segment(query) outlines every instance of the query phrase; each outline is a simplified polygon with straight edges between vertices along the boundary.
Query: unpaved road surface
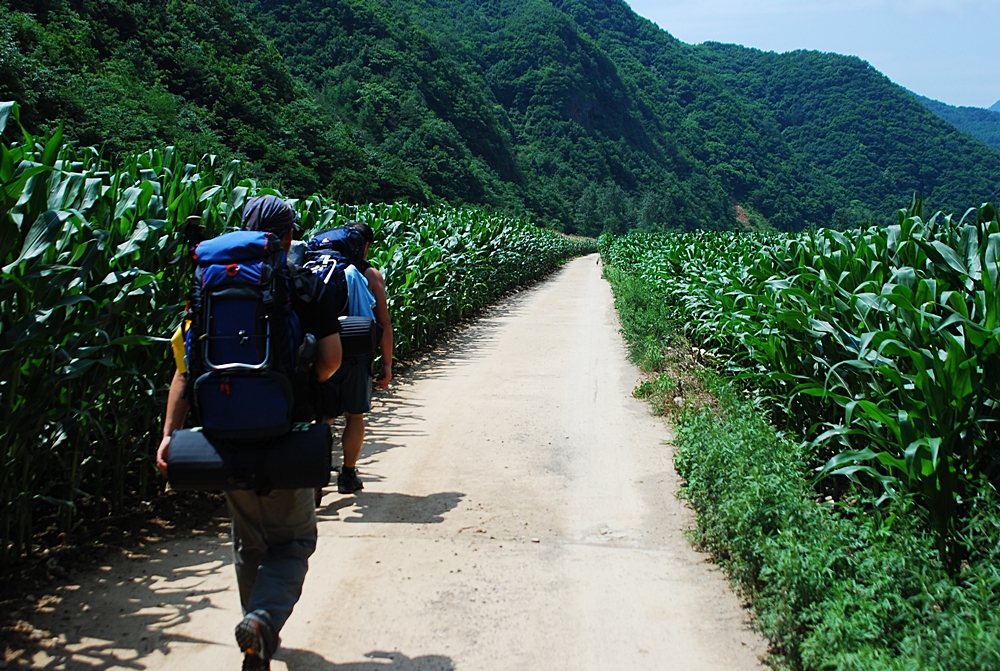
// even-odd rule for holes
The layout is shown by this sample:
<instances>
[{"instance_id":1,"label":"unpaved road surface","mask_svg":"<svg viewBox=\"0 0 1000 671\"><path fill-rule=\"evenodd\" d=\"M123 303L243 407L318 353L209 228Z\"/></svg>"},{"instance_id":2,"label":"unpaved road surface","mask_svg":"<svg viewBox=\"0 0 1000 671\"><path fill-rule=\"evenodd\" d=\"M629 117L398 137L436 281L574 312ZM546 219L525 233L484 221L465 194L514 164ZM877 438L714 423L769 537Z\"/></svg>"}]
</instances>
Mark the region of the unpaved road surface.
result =
<instances>
[{"instance_id":1,"label":"unpaved road surface","mask_svg":"<svg viewBox=\"0 0 1000 671\"><path fill-rule=\"evenodd\" d=\"M631 395L640 373L627 363L609 288L593 256L573 261L548 280L513 297L449 341L377 402L360 468L366 489L357 496L340 496L330 487L320 507L319 541L299 604L282 634L283 646L272 666L278 671L458 670L634 671L759 669L765 645L748 627L747 614L719 571L688 544L682 531L692 525L691 513L674 497L678 488L667 426ZM151 547L131 559L123 558L41 604L31 622L56 635L32 661L37 669L239 669L241 659L231 633L240 616L228 540L220 528Z\"/></svg>"}]
</instances>

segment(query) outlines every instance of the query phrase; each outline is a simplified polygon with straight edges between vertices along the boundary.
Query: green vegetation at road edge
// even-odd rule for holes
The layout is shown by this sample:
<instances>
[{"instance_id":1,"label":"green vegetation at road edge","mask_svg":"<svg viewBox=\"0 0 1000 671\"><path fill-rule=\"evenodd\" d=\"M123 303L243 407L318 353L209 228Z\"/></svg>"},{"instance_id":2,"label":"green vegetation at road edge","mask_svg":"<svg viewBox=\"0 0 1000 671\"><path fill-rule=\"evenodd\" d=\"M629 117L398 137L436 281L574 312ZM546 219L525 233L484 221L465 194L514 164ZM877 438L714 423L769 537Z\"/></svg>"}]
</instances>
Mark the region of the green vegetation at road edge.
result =
<instances>
[{"instance_id":1,"label":"green vegetation at road edge","mask_svg":"<svg viewBox=\"0 0 1000 671\"><path fill-rule=\"evenodd\" d=\"M762 249L767 242L756 236L705 235L701 241L678 235L680 246L692 252L700 244L713 260L701 270L707 276L730 266L725 288L708 289L719 277L698 277L694 269L655 265L649 257L664 254L664 237L602 239L600 245L632 358L655 376L635 390L676 421L677 469L686 481L684 492L699 514L693 540L712 553L753 606L756 625L773 643L771 664L783 669L990 669L1000 667L1000 516L997 491L982 475L967 473L969 489L950 550L963 559L954 567L943 553L921 493L897 488L889 498L874 479L816 478L824 457L802 434L809 429L789 420L798 416L788 411L790 392L747 372L763 364L738 358L721 346L729 332L718 318L719 307L696 301L702 311L678 309L679 301L665 293L664 276L680 277L722 301L738 296L747 286L737 281L760 256L735 254L738 246ZM795 328L772 331L776 344L788 339L810 341ZM730 320L754 322L754 317L729 305ZM941 310L925 304L923 310L932 314Z\"/></svg>"},{"instance_id":2,"label":"green vegetation at road edge","mask_svg":"<svg viewBox=\"0 0 1000 671\"><path fill-rule=\"evenodd\" d=\"M716 378L707 383L719 400L719 407L684 414L676 426L677 470L686 481L684 493L699 514L692 540L712 553L753 605L755 625L773 642L772 665L802 670L883 671L925 670L972 671L1000 668L1000 498L991 487L975 500L961 541L967 548L967 560L953 578L940 560L933 535L927 531L918 505L902 497L878 508L858 490L836 503L816 494L808 454L803 454L795 440L775 430L764 413L727 381Z\"/></svg>"}]
</instances>

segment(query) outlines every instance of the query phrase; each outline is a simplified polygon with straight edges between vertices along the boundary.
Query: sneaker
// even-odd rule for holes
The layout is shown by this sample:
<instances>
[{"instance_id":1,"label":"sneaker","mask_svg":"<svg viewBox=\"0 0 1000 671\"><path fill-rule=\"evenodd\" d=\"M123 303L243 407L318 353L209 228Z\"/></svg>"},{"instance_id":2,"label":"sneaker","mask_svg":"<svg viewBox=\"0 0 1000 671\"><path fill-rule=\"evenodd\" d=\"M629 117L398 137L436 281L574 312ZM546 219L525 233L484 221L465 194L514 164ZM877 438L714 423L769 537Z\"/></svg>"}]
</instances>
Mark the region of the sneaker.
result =
<instances>
[{"instance_id":1,"label":"sneaker","mask_svg":"<svg viewBox=\"0 0 1000 671\"><path fill-rule=\"evenodd\" d=\"M363 489L363 484L358 477L356 468L353 468L344 466L338 476L337 481L338 492L342 494L349 494Z\"/></svg>"},{"instance_id":2,"label":"sneaker","mask_svg":"<svg viewBox=\"0 0 1000 671\"><path fill-rule=\"evenodd\" d=\"M248 614L236 627L235 635L239 648L244 654L243 671L269 671L270 667L269 662L270 655L268 651L263 628L266 624L252 614Z\"/></svg>"}]
</instances>

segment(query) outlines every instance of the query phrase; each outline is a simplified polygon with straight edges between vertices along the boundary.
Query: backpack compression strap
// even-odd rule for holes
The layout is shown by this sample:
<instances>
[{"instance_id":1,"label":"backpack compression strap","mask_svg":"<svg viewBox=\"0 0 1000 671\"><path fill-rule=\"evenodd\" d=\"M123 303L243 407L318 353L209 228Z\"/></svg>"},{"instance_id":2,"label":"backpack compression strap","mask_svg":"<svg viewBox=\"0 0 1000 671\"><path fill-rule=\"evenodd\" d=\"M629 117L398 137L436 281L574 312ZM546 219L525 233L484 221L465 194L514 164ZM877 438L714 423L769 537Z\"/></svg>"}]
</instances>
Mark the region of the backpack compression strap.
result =
<instances>
[{"instance_id":1,"label":"backpack compression strap","mask_svg":"<svg viewBox=\"0 0 1000 671\"><path fill-rule=\"evenodd\" d=\"M318 304L322 298L325 290L325 285L321 278L309 271L293 265L288 265L287 268L291 284L294 297L299 301L306 304Z\"/></svg>"}]
</instances>

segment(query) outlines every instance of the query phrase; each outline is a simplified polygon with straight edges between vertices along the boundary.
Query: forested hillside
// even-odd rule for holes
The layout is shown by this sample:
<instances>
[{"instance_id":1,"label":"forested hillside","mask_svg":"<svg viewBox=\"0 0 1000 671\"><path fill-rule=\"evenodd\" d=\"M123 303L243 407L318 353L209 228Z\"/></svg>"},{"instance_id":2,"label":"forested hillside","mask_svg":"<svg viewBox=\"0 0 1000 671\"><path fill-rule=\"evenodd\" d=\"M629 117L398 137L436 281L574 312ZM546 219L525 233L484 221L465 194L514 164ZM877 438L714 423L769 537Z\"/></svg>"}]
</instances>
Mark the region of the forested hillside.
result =
<instances>
[{"instance_id":1,"label":"forested hillside","mask_svg":"<svg viewBox=\"0 0 1000 671\"><path fill-rule=\"evenodd\" d=\"M322 190L346 202L401 198L422 201L428 196L417 176L392 155L378 153L355 141L353 128L324 113L309 91L291 75L282 56L230 0L182 1L157 0L91 2L0 0L0 99L19 102L23 124L35 133L65 121L67 136L82 144L103 145L110 155L145 150L156 144L171 144L198 155L209 153L244 159L252 173L302 195Z\"/></svg>"},{"instance_id":2,"label":"forested hillside","mask_svg":"<svg viewBox=\"0 0 1000 671\"><path fill-rule=\"evenodd\" d=\"M400 13L376 2L337 2L307 0L286 3L264 2L246 4L256 22L273 40L291 70L309 84L323 108L353 127L364 145L397 158L421 176L437 196L455 202L487 203L499 206L517 201L519 180L511 153L511 127L481 76Z\"/></svg>"},{"instance_id":3,"label":"forested hillside","mask_svg":"<svg viewBox=\"0 0 1000 671\"><path fill-rule=\"evenodd\" d=\"M982 142L1000 151L1000 112L974 107L957 107L910 92L915 98L932 112L953 125L960 130L978 139ZM996 106L1000 111L1000 102Z\"/></svg>"},{"instance_id":4,"label":"forested hillside","mask_svg":"<svg viewBox=\"0 0 1000 671\"><path fill-rule=\"evenodd\" d=\"M734 204L739 203L788 228L831 219L833 193L795 157L774 127L757 127L739 100L683 52L683 45L634 13L622 2L553 4L549 0L435 3L406 0L380 10L370 2L255 2L250 13L286 56L295 73L311 84L332 114L355 121L381 149L420 146L424 121L402 111L423 107L457 133L464 147L522 190L525 207L543 221L588 234L634 226L688 228L734 225ZM474 100L486 133L476 133L440 100ZM454 66L444 69L414 69L413 51ZM387 125L370 112L378 99ZM507 175L499 171L510 155L514 167ZM332 15L348 30L330 31ZM510 144L480 139L507 136Z\"/></svg>"},{"instance_id":5,"label":"forested hillside","mask_svg":"<svg viewBox=\"0 0 1000 671\"><path fill-rule=\"evenodd\" d=\"M740 95L756 117L775 123L794 150L831 182L839 204L855 202L883 215L899 206L902 195L910 191L924 195L931 208L957 209L996 198L1000 181L1000 154L926 110L905 90L858 58L807 51L777 54L731 45L709 43L689 49L691 53L721 76L729 88Z\"/></svg>"},{"instance_id":6,"label":"forested hillside","mask_svg":"<svg viewBox=\"0 0 1000 671\"><path fill-rule=\"evenodd\" d=\"M18 100L28 130L45 131L65 120L67 137L83 144L102 144L109 155L167 143L194 154L213 153L246 160L251 174L290 193L320 192L346 203L389 200L483 204L565 230L592 235L606 230L724 228L754 223L788 229L850 223L869 215L883 218L919 192L929 207L959 210L999 195L1000 155L940 120L859 59L807 52L780 55L721 45L687 46L637 15L621 0L164 0L78 2L70 0L0 0L0 11L11 18L0 26L0 99Z\"/></svg>"}]
</instances>

